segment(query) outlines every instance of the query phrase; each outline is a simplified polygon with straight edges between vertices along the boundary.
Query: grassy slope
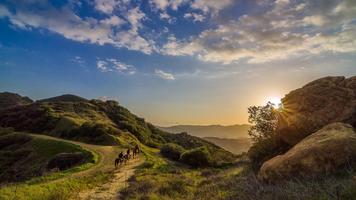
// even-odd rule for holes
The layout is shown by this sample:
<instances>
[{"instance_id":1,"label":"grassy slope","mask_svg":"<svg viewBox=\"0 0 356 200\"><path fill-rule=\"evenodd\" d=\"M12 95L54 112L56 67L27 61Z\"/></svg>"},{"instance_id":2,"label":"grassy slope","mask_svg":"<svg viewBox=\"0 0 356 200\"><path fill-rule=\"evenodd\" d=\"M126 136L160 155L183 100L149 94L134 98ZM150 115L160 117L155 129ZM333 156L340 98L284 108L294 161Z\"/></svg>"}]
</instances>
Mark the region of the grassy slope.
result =
<instances>
[{"instance_id":1,"label":"grassy slope","mask_svg":"<svg viewBox=\"0 0 356 200\"><path fill-rule=\"evenodd\" d=\"M123 199L198 199L215 199L210 196L204 196L204 194L200 193L200 189L201 185L208 184L207 179L213 174L223 173L227 176L240 172L241 168L232 167L228 168L218 168L196 169L189 168L188 166L162 158L156 149L146 148L145 153L146 161L136 173L136 175L130 180L128 189L122 192Z\"/></svg>"},{"instance_id":2,"label":"grassy slope","mask_svg":"<svg viewBox=\"0 0 356 200\"><path fill-rule=\"evenodd\" d=\"M128 189L122 192L123 199L172 199L183 200L210 199L219 200L228 199L251 200L259 199L270 200L320 200L339 199L351 200L356 199L356 180L354 179L355 173L352 172L335 176L327 176L313 179L284 181L276 184L270 184L259 181L248 165L243 159L237 162L232 166L222 168L192 169L178 163L168 161L158 156L156 150L148 150L146 156L147 161L130 181Z\"/></svg>"},{"instance_id":3,"label":"grassy slope","mask_svg":"<svg viewBox=\"0 0 356 200\"><path fill-rule=\"evenodd\" d=\"M0 150L0 183L29 180L31 177L40 176L46 173L46 168L48 161L58 154L61 153L84 152L87 156L86 162L93 162L93 157L91 153L78 146L64 142L34 138L26 134L0 130L0 143L2 144Z\"/></svg>"}]
</instances>

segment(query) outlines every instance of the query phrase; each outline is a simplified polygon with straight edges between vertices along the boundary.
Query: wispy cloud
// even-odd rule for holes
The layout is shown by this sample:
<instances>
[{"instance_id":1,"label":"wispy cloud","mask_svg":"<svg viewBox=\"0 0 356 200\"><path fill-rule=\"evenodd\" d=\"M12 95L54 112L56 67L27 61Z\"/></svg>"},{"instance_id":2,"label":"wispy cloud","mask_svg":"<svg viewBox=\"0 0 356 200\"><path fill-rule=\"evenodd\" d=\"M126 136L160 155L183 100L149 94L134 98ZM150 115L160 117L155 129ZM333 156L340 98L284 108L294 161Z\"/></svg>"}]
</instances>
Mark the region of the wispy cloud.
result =
<instances>
[{"instance_id":1,"label":"wispy cloud","mask_svg":"<svg viewBox=\"0 0 356 200\"><path fill-rule=\"evenodd\" d=\"M82 67L86 68L86 62L83 58L79 56L75 56L72 60L71 58L71 61L77 64Z\"/></svg>"},{"instance_id":2,"label":"wispy cloud","mask_svg":"<svg viewBox=\"0 0 356 200\"><path fill-rule=\"evenodd\" d=\"M110 58L103 60L101 59L97 60L97 69L102 72L112 72L116 71L124 74L128 74L131 75L136 73L136 68L132 65L126 64L116 59L112 58Z\"/></svg>"},{"instance_id":3,"label":"wispy cloud","mask_svg":"<svg viewBox=\"0 0 356 200\"><path fill-rule=\"evenodd\" d=\"M175 76L174 78L173 74L165 72L161 70L157 69L155 69L155 74L159 77L166 80L175 80Z\"/></svg>"}]
</instances>

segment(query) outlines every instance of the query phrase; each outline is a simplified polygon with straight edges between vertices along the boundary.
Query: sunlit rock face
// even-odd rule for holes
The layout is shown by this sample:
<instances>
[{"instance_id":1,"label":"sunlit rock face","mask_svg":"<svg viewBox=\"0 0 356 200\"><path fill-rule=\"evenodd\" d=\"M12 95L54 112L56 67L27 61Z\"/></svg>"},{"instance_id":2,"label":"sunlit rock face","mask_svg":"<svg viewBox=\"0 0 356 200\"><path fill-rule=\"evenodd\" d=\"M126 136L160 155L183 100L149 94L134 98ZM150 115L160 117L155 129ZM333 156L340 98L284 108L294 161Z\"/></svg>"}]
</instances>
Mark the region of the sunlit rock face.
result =
<instances>
[{"instance_id":1,"label":"sunlit rock face","mask_svg":"<svg viewBox=\"0 0 356 200\"><path fill-rule=\"evenodd\" d=\"M325 174L334 172L347 166L352 166L355 164L356 156L356 133L351 125L342 123L333 123L326 126L320 130L308 136L284 154L275 157L265 162L261 167L258 175L260 179L271 182L301 176L306 177Z\"/></svg>"},{"instance_id":2,"label":"sunlit rock face","mask_svg":"<svg viewBox=\"0 0 356 200\"><path fill-rule=\"evenodd\" d=\"M283 110L279 115L279 123L277 129L277 134L282 140L291 145L294 145L310 134L318 130L324 126L333 122L343 122L351 124L355 127L356 123L356 76L350 78L340 77L327 77L319 79L309 83L301 88L293 91L286 95L282 100L283 106Z\"/></svg>"}]
</instances>

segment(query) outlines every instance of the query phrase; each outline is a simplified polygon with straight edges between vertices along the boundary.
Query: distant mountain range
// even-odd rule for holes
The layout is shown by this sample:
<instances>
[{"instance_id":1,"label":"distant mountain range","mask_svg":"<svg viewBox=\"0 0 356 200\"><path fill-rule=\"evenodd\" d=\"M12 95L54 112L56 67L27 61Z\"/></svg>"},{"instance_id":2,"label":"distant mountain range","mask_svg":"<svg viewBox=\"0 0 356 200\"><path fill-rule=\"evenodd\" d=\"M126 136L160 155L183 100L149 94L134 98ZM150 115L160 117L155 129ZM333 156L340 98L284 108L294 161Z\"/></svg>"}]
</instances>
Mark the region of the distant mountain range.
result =
<instances>
[{"instance_id":1,"label":"distant mountain range","mask_svg":"<svg viewBox=\"0 0 356 200\"><path fill-rule=\"evenodd\" d=\"M232 125L228 126L216 125L179 125L168 127L157 127L161 129L161 130L173 133L177 133L186 132L191 135L202 138L207 141L211 142L225 149L226 150L235 154L239 154L243 152L247 152L251 145L251 139L249 138L248 131L251 125L244 124L242 125Z\"/></svg>"},{"instance_id":2,"label":"distant mountain range","mask_svg":"<svg viewBox=\"0 0 356 200\"><path fill-rule=\"evenodd\" d=\"M245 138L249 138L248 133L248 131L250 127L250 125L244 124L242 125L232 125L228 126L216 125L179 125L168 127L158 127L162 130L173 133L177 133L186 132L191 135L203 138L206 137L212 137L225 138L234 139Z\"/></svg>"},{"instance_id":3,"label":"distant mountain range","mask_svg":"<svg viewBox=\"0 0 356 200\"><path fill-rule=\"evenodd\" d=\"M221 147L228 151L237 155L248 151L248 150L251 146L251 139L247 138L232 139L213 137L206 137L202 138Z\"/></svg>"}]
</instances>

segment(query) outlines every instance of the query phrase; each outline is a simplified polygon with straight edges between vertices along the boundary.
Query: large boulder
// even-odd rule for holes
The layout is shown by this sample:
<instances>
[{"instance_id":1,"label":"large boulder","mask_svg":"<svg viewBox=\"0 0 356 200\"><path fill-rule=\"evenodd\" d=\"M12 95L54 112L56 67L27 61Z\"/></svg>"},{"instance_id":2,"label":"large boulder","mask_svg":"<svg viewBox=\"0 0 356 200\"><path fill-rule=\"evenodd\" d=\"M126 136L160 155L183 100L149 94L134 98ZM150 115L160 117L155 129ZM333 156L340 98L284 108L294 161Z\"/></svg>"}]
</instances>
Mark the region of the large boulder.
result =
<instances>
[{"instance_id":1,"label":"large boulder","mask_svg":"<svg viewBox=\"0 0 356 200\"><path fill-rule=\"evenodd\" d=\"M288 94L282 99L283 109L279 116L279 123L277 129L277 134L280 139L290 145L294 145L310 134L313 133L326 125L335 122L342 122L350 124L355 127L356 123L356 76L350 78L340 77L326 77L312 82L299 89L293 91Z\"/></svg>"},{"instance_id":2,"label":"large boulder","mask_svg":"<svg viewBox=\"0 0 356 200\"><path fill-rule=\"evenodd\" d=\"M299 176L305 177L318 175L326 173L332 173L346 166L353 166L356 160L356 133L351 125L342 123L333 123L310 135L304 139L284 154L275 157L265 162L261 168L258 175L261 179L272 182L282 179Z\"/></svg>"}]
</instances>

